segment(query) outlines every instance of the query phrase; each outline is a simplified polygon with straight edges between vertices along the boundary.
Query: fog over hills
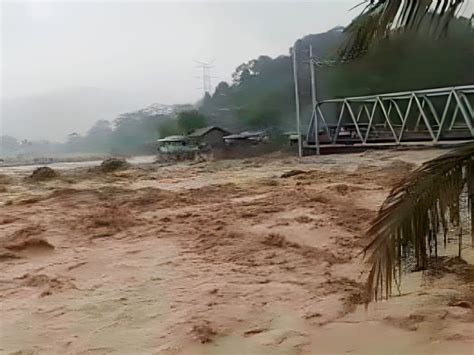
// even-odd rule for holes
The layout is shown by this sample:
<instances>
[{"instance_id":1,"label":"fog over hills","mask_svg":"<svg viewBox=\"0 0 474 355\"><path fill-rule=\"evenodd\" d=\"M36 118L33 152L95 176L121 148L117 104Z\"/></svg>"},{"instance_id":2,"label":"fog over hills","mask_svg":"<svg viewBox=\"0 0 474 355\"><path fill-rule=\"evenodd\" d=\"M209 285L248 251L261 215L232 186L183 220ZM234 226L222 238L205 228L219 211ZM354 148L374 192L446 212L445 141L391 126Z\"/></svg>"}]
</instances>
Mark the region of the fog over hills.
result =
<instances>
[{"instance_id":1,"label":"fog over hills","mask_svg":"<svg viewBox=\"0 0 474 355\"><path fill-rule=\"evenodd\" d=\"M53 91L40 95L2 100L1 105L0 135L10 135L20 139L37 140L64 141L69 133L76 132L80 134L84 133L98 120L112 120L122 113L143 108L150 103L149 99L140 96L117 91L91 87L74 87L61 90Z\"/></svg>"},{"instance_id":2,"label":"fog over hills","mask_svg":"<svg viewBox=\"0 0 474 355\"><path fill-rule=\"evenodd\" d=\"M231 73L241 64L261 55L276 57L282 54L286 55L296 39L310 33L318 33L339 24L348 24L355 13L347 11L354 5L355 0L316 0L309 2L223 1L59 1L54 2L22 1L3 1L0 6L0 49L2 53L1 74L1 101L0 134L10 134L19 138L63 140L65 135L72 132L85 133L97 120L112 119L122 112L133 112L144 108L153 103L193 103L202 98L202 70L195 61L212 62L212 86L216 87L220 81L232 82Z\"/></svg>"}]
</instances>

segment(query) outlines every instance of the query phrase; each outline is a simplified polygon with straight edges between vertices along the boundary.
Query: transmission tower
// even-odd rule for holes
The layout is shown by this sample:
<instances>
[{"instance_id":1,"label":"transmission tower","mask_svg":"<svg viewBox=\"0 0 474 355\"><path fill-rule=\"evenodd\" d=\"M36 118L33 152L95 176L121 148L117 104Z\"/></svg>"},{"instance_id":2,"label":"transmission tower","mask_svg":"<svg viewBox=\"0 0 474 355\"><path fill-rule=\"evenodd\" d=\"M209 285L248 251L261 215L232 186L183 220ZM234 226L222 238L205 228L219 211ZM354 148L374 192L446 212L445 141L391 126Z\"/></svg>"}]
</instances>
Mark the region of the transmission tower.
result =
<instances>
[{"instance_id":1,"label":"transmission tower","mask_svg":"<svg viewBox=\"0 0 474 355\"><path fill-rule=\"evenodd\" d=\"M198 78L202 79L202 86L203 94L209 93L209 95L212 91L212 84L211 79L212 81L211 71L212 65L214 61L207 63L199 61L194 62L198 63L197 68L201 68L202 70L202 75L197 77Z\"/></svg>"}]
</instances>

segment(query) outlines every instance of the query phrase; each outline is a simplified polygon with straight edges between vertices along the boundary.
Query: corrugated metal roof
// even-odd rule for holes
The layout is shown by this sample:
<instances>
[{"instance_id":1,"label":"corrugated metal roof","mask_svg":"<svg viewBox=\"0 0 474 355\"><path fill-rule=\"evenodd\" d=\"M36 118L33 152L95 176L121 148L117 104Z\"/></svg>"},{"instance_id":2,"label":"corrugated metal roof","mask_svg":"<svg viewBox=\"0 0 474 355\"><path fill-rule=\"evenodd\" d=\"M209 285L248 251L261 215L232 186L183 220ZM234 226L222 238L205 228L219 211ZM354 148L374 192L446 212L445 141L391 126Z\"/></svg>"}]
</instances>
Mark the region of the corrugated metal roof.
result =
<instances>
[{"instance_id":1,"label":"corrugated metal roof","mask_svg":"<svg viewBox=\"0 0 474 355\"><path fill-rule=\"evenodd\" d=\"M229 135L222 138L226 139L245 139L263 136L264 135L268 132L265 131L245 131L238 134Z\"/></svg>"},{"instance_id":2,"label":"corrugated metal roof","mask_svg":"<svg viewBox=\"0 0 474 355\"><path fill-rule=\"evenodd\" d=\"M225 134L226 134L230 133L221 128L216 126L207 126L209 127L205 127L196 129L189 134L188 136L192 138L201 137L208 133L214 129L220 130L221 131Z\"/></svg>"},{"instance_id":3,"label":"corrugated metal roof","mask_svg":"<svg viewBox=\"0 0 474 355\"><path fill-rule=\"evenodd\" d=\"M187 141L187 137L180 135L172 135L174 136L169 136L158 140L158 142L174 142Z\"/></svg>"}]
</instances>

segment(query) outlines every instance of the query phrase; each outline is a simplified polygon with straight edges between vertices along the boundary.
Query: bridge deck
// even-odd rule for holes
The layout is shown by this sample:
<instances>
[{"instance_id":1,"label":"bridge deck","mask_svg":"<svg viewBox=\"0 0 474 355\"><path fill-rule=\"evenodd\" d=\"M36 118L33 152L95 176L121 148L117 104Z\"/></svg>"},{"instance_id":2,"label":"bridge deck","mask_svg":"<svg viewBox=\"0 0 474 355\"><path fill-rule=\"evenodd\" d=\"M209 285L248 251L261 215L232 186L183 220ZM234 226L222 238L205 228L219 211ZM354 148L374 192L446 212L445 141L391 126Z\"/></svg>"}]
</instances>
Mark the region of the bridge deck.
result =
<instances>
[{"instance_id":1,"label":"bridge deck","mask_svg":"<svg viewBox=\"0 0 474 355\"><path fill-rule=\"evenodd\" d=\"M359 143L347 144L320 144L320 154L352 153L361 152L371 149L375 150L378 149L395 149L404 147L408 149L422 149L431 147L434 148L453 148L474 142L474 140L471 139L467 140L454 140L433 142L429 141L407 142L400 144L395 144L391 142L368 143L364 144ZM303 155L314 155L316 148L316 144L303 144Z\"/></svg>"}]
</instances>

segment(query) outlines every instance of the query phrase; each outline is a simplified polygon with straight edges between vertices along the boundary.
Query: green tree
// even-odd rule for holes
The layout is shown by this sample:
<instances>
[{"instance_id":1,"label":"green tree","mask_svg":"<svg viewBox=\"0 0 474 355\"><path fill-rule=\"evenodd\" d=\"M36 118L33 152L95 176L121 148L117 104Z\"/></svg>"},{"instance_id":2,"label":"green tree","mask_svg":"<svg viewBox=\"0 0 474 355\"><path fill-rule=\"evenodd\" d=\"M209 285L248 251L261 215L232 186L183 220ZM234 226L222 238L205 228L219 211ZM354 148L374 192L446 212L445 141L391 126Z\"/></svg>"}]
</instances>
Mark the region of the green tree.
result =
<instances>
[{"instance_id":1,"label":"green tree","mask_svg":"<svg viewBox=\"0 0 474 355\"><path fill-rule=\"evenodd\" d=\"M434 39L422 33L416 35L406 34L380 41L378 45L368 51L364 56L345 64L330 68L325 68L332 97L343 97L374 94L388 92L406 91L440 87L446 87L472 84L474 80L474 72L472 68L472 60L474 53L474 31L466 26L460 26L458 31L450 33L446 38ZM453 24L458 23L457 19Z\"/></svg>"},{"instance_id":2,"label":"green tree","mask_svg":"<svg viewBox=\"0 0 474 355\"><path fill-rule=\"evenodd\" d=\"M240 113L242 122L245 122L246 126L253 129L275 129L281 125L281 110L275 107L268 105L262 104L242 110ZM272 101L265 100L267 103Z\"/></svg>"},{"instance_id":3,"label":"green tree","mask_svg":"<svg viewBox=\"0 0 474 355\"><path fill-rule=\"evenodd\" d=\"M181 132L186 134L198 128L206 127L208 124L206 117L200 113L196 110L191 110L187 111L183 111L177 114L177 125Z\"/></svg>"},{"instance_id":4,"label":"green tree","mask_svg":"<svg viewBox=\"0 0 474 355\"><path fill-rule=\"evenodd\" d=\"M84 140L84 144L88 151L98 152L105 153L109 151L110 146L110 142L113 131L110 122L106 120L98 120L89 130Z\"/></svg>"},{"instance_id":5,"label":"green tree","mask_svg":"<svg viewBox=\"0 0 474 355\"><path fill-rule=\"evenodd\" d=\"M167 118L161 122L158 129L160 138L164 138L168 136L180 134L180 131L177 124L177 120L172 118Z\"/></svg>"},{"instance_id":6,"label":"green tree","mask_svg":"<svg viewBox=\"0 0 474 355\"><path fill-rule=\"evenodd\" d=\"M229 89L230 87L228 83L224 81L222 81L217 85L214 93L212 97L214 99L220 97L224 97L228 95L229 93Z\"/></svg>"}]
</instances>

